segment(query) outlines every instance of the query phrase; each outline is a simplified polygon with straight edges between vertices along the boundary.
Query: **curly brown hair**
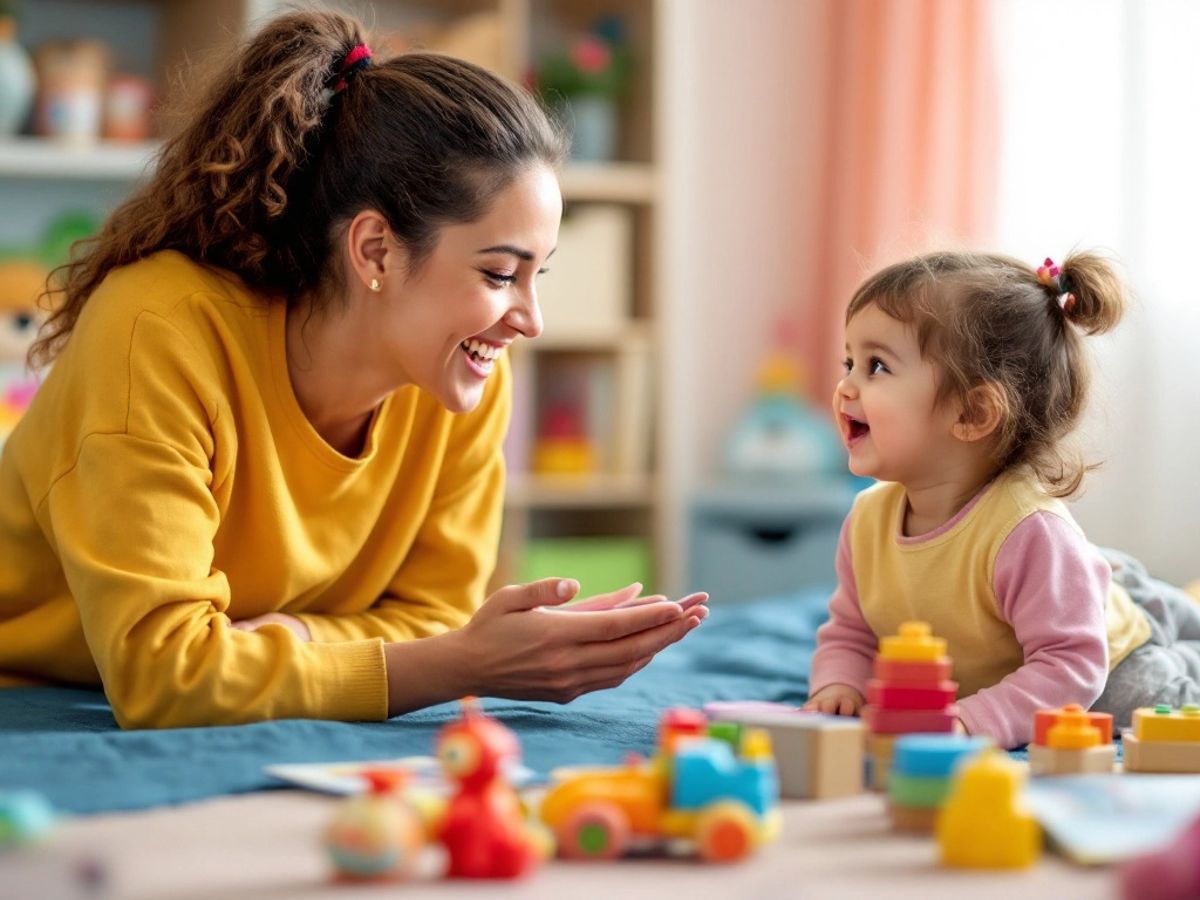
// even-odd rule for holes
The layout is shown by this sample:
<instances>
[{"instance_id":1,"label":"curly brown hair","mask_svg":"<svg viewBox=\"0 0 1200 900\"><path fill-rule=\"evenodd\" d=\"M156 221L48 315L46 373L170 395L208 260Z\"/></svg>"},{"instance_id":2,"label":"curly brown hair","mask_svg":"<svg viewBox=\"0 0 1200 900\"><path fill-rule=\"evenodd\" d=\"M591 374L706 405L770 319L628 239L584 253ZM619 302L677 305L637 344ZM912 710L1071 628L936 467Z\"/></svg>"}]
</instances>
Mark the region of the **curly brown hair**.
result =
<instances>
[{"instance_id":1,"label":"curly brown hair","mask_svg":"<svg viewBox=\"0 0 1200 900\"><path fill-rule=\"evenodd\" d=\"M1126 304L1125 288L1109 261L1096 253L1072 253L1062 264L1058 284L1043 285L1033 267L1004 255L938 251L889 266L867 279L856 291L847 310L846 323L870 304L914 328L922 356L938 363L942 372L936 402L958 399L964 410L971 410L973 388L992 385L1000 413L995 440L995 459L998 470L1028 464L1049 493L1064 498L1078 492L1086 472L1094 468L1062 443L1075 427L1086 404L1090 374L1081 336L1107 332L1119 322ZM1062 303L1068 293L1074 298Z\"/></svg>"},{"instance_id":2,"label":"curly brown hair","mask_svg":"<svg viewBox=\"0 0 1200 900\"><path fill-rule=\"evenodd\" d=\"M526 91L473 64L428 52L404 54L354 73L345 89L331 94L343 59L367 37L359 21L336 11L303 11L273 19L237 53L236 62L190 105L185 127L162 147L153 177L110 215L97 236L82 244L52 278L52 313L28 356L33 367L50 362L66 342L91 294L112 270L164 249L175 249L197 261L232 272L250 286L282 294L290 302L305 294L317 305L341 279L333 249L338 232L362 209L378 210L408 252L414 269L430 254L443 224L470 222L487 213L492 198L532 163L560 166L568 148L564 134Z\"/></svg>"}]
</instances>

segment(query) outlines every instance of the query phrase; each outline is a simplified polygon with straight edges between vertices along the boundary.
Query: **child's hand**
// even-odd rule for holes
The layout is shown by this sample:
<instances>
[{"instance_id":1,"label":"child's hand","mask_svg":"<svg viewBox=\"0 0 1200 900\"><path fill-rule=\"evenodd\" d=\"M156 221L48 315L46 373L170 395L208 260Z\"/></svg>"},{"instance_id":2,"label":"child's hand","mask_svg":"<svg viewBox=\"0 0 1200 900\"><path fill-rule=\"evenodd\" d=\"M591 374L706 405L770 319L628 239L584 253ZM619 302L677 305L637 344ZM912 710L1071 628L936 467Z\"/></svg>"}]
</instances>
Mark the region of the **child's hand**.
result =
<instances>
[{"instance_id":1,"label":"child's hand","mask_svg":"<svg viewBox=\"0 0 1200 900\"><path fill-rule=\"evenodd\" d=\"M289 629L299 637L301 641L307 642L311 640L311 635L306 625L299 619L288 614L272 612L246 620L236 621L231 624L233 628L241 631L252 632L268 624L279 624Z\"/></svg>"},{"instance_id":2,"label":"child's hand","mask_svg":"<svg viewBox=\"0 0 1200 900\"><path fill-rule=\"evenodd\" d=\"M809 698L802 708L829 714L842 715L857 715L864 704L864 697L854 688L844 684L831 684L824 687Z\"/></svg>"}]
</instances>

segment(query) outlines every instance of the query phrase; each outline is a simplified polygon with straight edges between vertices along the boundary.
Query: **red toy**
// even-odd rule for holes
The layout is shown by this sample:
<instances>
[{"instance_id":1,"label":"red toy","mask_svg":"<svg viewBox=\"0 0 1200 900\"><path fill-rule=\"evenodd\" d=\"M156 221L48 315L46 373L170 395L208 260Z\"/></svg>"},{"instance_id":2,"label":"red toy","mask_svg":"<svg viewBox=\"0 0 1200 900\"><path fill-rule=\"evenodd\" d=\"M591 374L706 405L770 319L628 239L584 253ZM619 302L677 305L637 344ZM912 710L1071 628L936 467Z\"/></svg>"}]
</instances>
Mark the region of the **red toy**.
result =
<instances>
[{"instance_id":1,"label":"red toy","mask_svg":"<svg viewBox=\"0 0 1200 900\"><path fill-rule=\"evenodd\" d=\"M448 853L447 876L461 878L515 878L532 871L546 854L544 843L526 822L517 795L504 778L501 769L505 761L519 759L520 749L515 734L499 722L481 713L473 702L464 700L462 719L443 728L438 737L437 752L448 777L458 785L437 828L437 837Z\"/></svg>"}]
</instances>

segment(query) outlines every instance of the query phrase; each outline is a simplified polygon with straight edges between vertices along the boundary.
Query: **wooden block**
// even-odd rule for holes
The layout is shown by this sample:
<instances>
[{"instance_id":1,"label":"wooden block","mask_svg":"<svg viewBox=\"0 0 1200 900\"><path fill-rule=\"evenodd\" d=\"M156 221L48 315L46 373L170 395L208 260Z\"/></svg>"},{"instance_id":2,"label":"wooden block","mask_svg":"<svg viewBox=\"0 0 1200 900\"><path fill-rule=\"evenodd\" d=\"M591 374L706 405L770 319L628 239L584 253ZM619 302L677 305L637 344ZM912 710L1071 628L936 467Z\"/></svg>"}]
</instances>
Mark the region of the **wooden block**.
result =
<instances>
[{"instance_id":1,"label":"wooden block","mask_svg":"<svg viewBox=\"0 0 1200 900\"><path fill-rule=\"evenodd\" d=\"M899 710L881 709L871 706L864 707L862 713L863 720L872 732L878 734L937 733L954 733L958 716L956 704L951 704L943 710Z\"/></svg>"},{"instance_id":2,"label":"wooden block","mask_svg":"<svg viewBox=\"0 0 1200 900\"><path fill-rule=\"evenodd\" d=\"M1035 712L1035 734L1033 744L1047 746L1047 732L1057 721L1063 710L1059 709L1048 709ZM1090 724L1100 730L1100 744L1111 744L1113 739L1113 723L1111 714L1096 712L1088 712L1087 717Z\"/></svg>"},{"instance_id":3,"label":"wooden block","mask_svg":"<svg viewBox=\"0 0 1200 900\"><path fill-rule=\"evenodd\" d=\"M951 678L952 663L949 658L932 661L916 661L888 659L877 656L874 663L873 672L874 677L889 684L920 686L934 685Z\"/></svg>"},{"instance_id":4,"label":"wooden block","mask_svg":"<svg viewBox=\"0 0 1200 900\"><path fill-rule=\"evenodd\" d=\"M806 713L794 713L747 709L740 714L722 719L742 725L764 729L769 733L776 761L782 797L790 799L826 799L862 793L864 789L865 747L866 728L858 718Z\"/></svg>"},{"instance_id":5,"label":"wooden block","mask_svg":"<svg viewBox=\"0 0 1200 900\"><path fill-rule=\"evenodd\" d=\"M909 807L888 803L888 813L894 829L900 831L919 833L932 833L941 807L917 808Z\"/></svg>"},{"instance_id":6,"label":"wooden block","mask_svg":"<svg viewBox=\"0 0 1200 900\"><path fill-rule=\"evenodd\" d=\"M1030 769L1033 775L1055 775L1097 773L1111 773L1114 769L1117 748L1112 743L1081 749L1059 749L1033 744L1028 747Z\"/></svg>"},{"instance_id":7,"label":"wooden block","mask_svg":"<svg viewBox=\"0 0 1200 900\"><path fill-rule=\"evenodd\" d=\"M892 684L878 679L870 679L867 686L867 704L882 709L913 710L943 710L946 706L954 703L956 697L957 685L954 681L945 680L929 685Z\"/></svg>"},{"instance_id":8,"label":"wooden block","mask_svg":"<svg viewBox=\"0 0 1200 900\"><path fill-rule=\"evenodd\" d=\"M1123 729L1122 736L1124 759L1124 770L1128 772L1190 773L1200 773L1200 744L1186 741L1140 741L1132 729Z\"/></svg>"}]
</instances>

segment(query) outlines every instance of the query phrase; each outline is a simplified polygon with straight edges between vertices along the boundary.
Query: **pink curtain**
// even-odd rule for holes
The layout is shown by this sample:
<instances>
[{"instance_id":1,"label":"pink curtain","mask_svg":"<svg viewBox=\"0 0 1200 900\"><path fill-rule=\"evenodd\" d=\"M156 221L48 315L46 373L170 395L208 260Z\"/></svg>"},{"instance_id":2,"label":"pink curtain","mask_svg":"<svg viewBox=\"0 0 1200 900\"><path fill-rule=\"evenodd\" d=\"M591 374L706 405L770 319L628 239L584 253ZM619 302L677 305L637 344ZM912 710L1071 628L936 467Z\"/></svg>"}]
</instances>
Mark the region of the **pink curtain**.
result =
<instances>
[{"instance_id":1,"label":"pink curtain","mask_svg":"<svg viewBox=\"0 0 1200 900\"><path fill-rule=\"evenodd\" d=\"M991 9L988 0L829 0L822 21L828 33L828 55L811 63L810 72L827 85L824 121L813 122L821 146L819 170L809 182L818 191L822 222L816 266L801 274L806 341L804 351L811 365L814 400L827 403L841 368L844 310L857 283L879 266L934 247L978 245L992 230L997 151L997 91L991 43Z\"/></svg>"}]
</instances>

